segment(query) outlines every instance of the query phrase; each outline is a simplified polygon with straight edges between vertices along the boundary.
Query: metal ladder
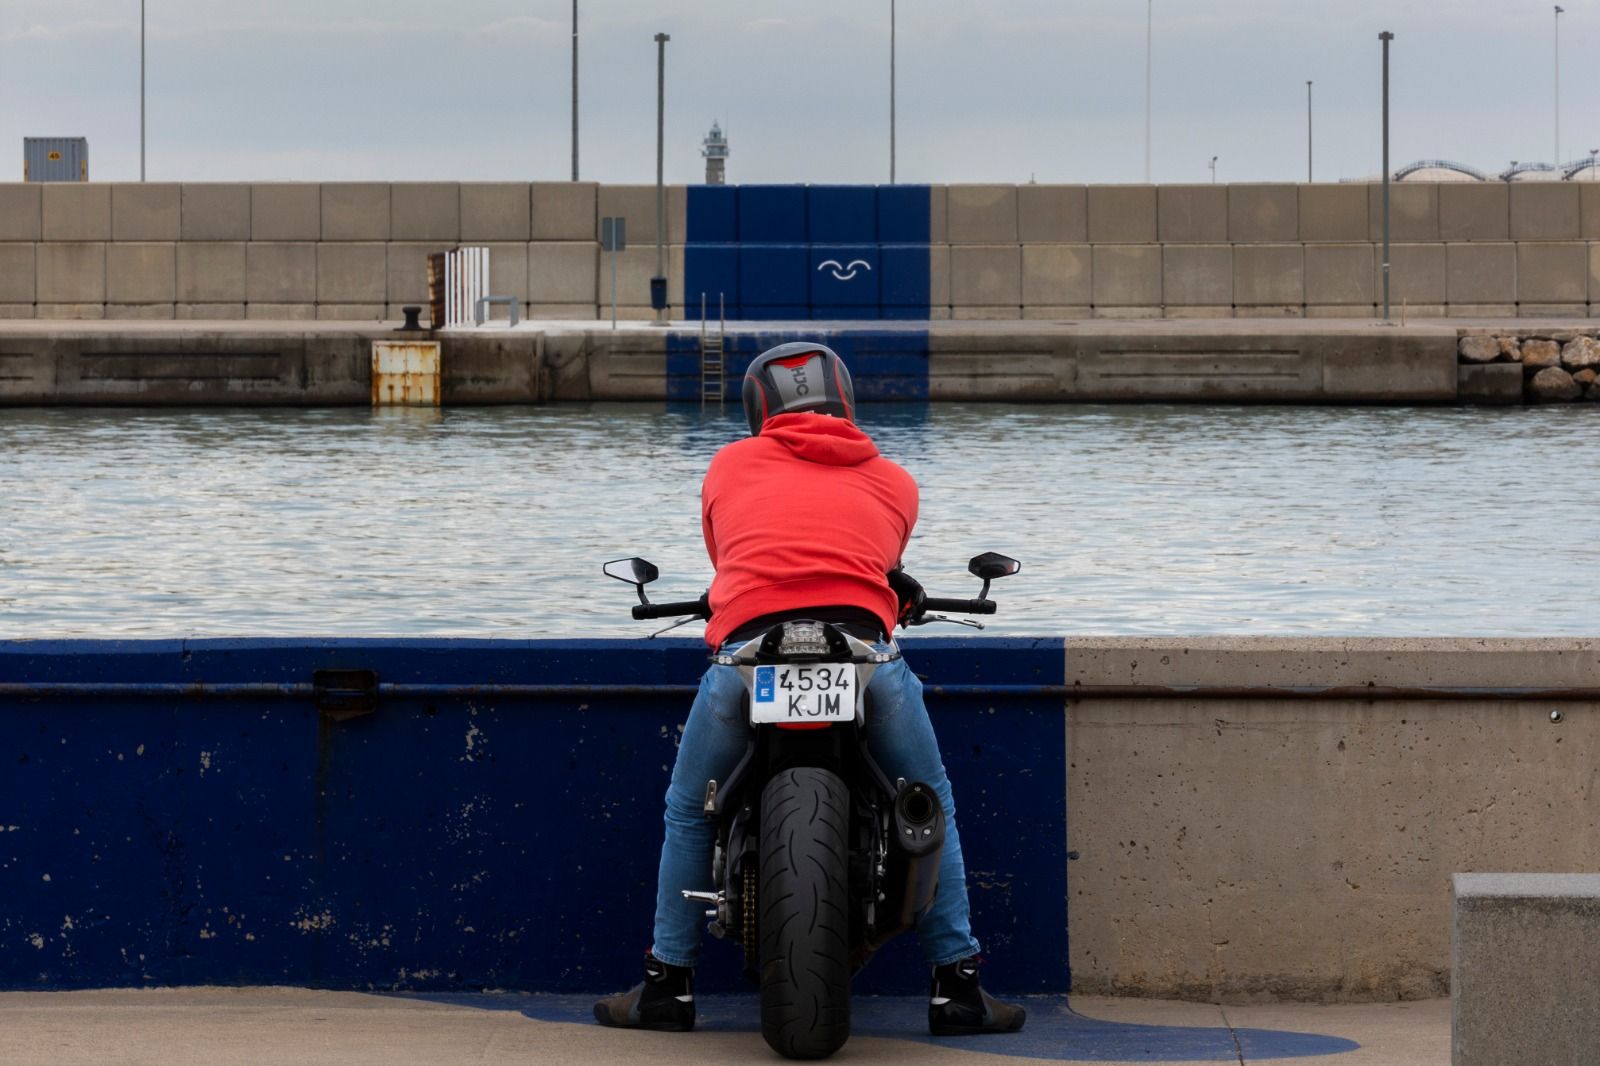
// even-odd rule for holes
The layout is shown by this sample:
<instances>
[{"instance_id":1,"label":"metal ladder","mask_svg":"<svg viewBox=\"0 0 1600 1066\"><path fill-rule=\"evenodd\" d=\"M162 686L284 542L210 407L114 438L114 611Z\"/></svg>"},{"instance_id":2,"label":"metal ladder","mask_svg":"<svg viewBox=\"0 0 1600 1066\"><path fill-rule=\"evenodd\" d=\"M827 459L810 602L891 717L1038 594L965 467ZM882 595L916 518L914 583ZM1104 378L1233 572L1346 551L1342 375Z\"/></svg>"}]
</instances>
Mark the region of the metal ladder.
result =
<instances>
[{"instance_id":1,"label":"metal ladder","mask_svg":"<svg viewBox=\"0 0 1600 1066\"><path fill-rule=\"evenodd\" d=\"M700 399L702 408L714 400L720 408L726 401L725 348L725 316L724 295L719 292L719 327L714 335L707 330L706 294L702 293L700 344Z\"/></svg>"}]
</instances>

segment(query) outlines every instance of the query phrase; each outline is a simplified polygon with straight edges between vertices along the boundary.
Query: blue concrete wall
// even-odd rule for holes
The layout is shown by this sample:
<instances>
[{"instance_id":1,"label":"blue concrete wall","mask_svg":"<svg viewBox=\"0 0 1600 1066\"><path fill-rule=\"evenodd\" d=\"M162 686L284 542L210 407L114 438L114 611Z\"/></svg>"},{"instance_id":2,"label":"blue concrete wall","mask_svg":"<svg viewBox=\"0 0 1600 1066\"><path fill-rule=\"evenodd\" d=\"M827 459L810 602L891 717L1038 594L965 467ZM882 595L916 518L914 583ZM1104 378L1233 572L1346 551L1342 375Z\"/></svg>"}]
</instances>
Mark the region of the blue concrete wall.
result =
<instances>
[{"instance_id":1,"label":"blue concrete wall","mask_svg":"<svg viewBox=\"0 0 1600 1066\"><path fill-rule=\"evenodd\" d=\"M726 337L724 368L726 395L737 404L745 372L753 358L774 346L794 340L826 344L838 353L849 370L858 402L927 401L929 397L928 332L904 329L823 330L770 330L730 332ZM668 400L698 400L700 393L700 338L698 332L668 334L666 366Z\"/></svg>"},{"instance_id":2,"label":"blue concrete wall","mask_svg":"<svg viewBox=\"0 0 1600 1066\"><path fill-rule=\"evenodd\" d=\"M698 319L703 293L709 317L715 317L719 296L729 320L818 320L927 319L929 315L930 190L928 186L746 185L742 186L692 186L688 188L684 291L687 317Z\"/></svg>"},{"instance_id":3,"label":"blue concrete wall","mask_svg":"<svg viewBox=\"0 0 1600 1066\"><path fill-rule=\"evenodd\" d=\"M692 686L705 664L698 641L213 640L0 642L0 989L274 983L342 988L608 990L632 982L649 939L663 795ZM929 679L929 704L957 794L976 930L1014 992L1067 990L1064 706L1028 686L1063 682L1061 640L924 640L907 642L908 658ZM314 669L373 668L386 686L376 713L339 722L317 712L306 689ZM859 992L915 992L925 985L911 938L901 938L857 980ZM710 940L702 975L707 991L737 988L735 949ZM994 691L939 694L937 685L980 685Z\"/></svg>"}]
</instances>

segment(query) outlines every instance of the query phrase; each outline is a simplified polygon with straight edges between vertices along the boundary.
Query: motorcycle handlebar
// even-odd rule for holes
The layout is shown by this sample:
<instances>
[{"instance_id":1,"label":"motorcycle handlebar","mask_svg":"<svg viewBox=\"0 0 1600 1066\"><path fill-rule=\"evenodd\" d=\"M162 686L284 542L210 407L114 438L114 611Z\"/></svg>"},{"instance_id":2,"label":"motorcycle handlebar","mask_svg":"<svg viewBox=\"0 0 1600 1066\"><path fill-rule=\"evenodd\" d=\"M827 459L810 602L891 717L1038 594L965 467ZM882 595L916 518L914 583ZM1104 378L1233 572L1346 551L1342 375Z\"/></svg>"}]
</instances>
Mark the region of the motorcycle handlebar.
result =
<instances>
[{"instance_id":1,"label":"motorcycle handlebar","mask_svg":"<svg viewBox=\"0 0 1600 1066\"><path fill-rule=\"evenodd\" d=\"M997 605L995 601L984 599L967 600L952 598L941 598L927 597L921 605L924 611L945 611L969 614L996 614Z\"/></svg>"},{"instance_id":2,"label":"motorcycle handlebar","mask_svg":"<svg viewBox=\"0 0 1600 1066\"><path fill-rule=\"evenodd\" d=\"M702 600L663 603L641 604L632 607L632 617L636 620L659 619L690 615L700 618L709 618L704 612L704 604Z\"/></svg>"}]
</instances>

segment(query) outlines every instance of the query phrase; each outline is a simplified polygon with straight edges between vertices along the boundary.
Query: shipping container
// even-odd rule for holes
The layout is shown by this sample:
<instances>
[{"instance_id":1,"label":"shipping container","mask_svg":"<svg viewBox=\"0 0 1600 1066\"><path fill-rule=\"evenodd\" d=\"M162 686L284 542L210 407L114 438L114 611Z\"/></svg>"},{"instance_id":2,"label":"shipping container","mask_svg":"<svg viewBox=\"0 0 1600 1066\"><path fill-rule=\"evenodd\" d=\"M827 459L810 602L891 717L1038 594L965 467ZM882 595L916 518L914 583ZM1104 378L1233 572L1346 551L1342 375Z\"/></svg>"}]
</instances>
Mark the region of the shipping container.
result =
<instances>
[{"instance_id":1,"label":"shipping container","mask_svg":"<svg viewBox=\"0 0 1600 1066\"><path fill-rule=\"evenodd\" d=\"M83 137L24 137L24 167L23 180L35 182L88 181L88 154L87 139Z\"/></svg>"}]
</instances>

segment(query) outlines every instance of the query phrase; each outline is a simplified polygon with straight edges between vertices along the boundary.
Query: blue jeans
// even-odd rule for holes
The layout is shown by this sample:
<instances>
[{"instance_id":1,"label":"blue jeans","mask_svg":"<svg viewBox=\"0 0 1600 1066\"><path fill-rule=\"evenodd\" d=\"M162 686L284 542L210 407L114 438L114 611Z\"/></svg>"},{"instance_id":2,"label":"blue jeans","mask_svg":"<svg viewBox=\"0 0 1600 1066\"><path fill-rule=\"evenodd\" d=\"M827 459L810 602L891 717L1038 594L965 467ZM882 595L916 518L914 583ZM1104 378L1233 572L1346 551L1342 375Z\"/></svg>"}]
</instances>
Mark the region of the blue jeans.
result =
<instances>
[{"instance_id":1,"label":"blue jeans","mask_svg":"<svg viewBox=\"0 0 1600 1066\"><path fill-rule=\"evenodd\" d=\"M706 904L682 899L681 889L711 891L715 826L702 812L707 780L725 781L746 749L750 730L741 711L742 679L735 667L714 665L704 674L682 735L666 799L665 832L659 871L653 954L670 965L693 966L698 958ZM951 789L923 700L921 683L902 659L877 668L868 688L874 700L864 723L870 751L888 778L927 782L940 798L946 819L946 835L936 899L916 928L925 962L939 966L977 954L981 947L971 935L965 873Z\"/></svg>"}]
</instances>

